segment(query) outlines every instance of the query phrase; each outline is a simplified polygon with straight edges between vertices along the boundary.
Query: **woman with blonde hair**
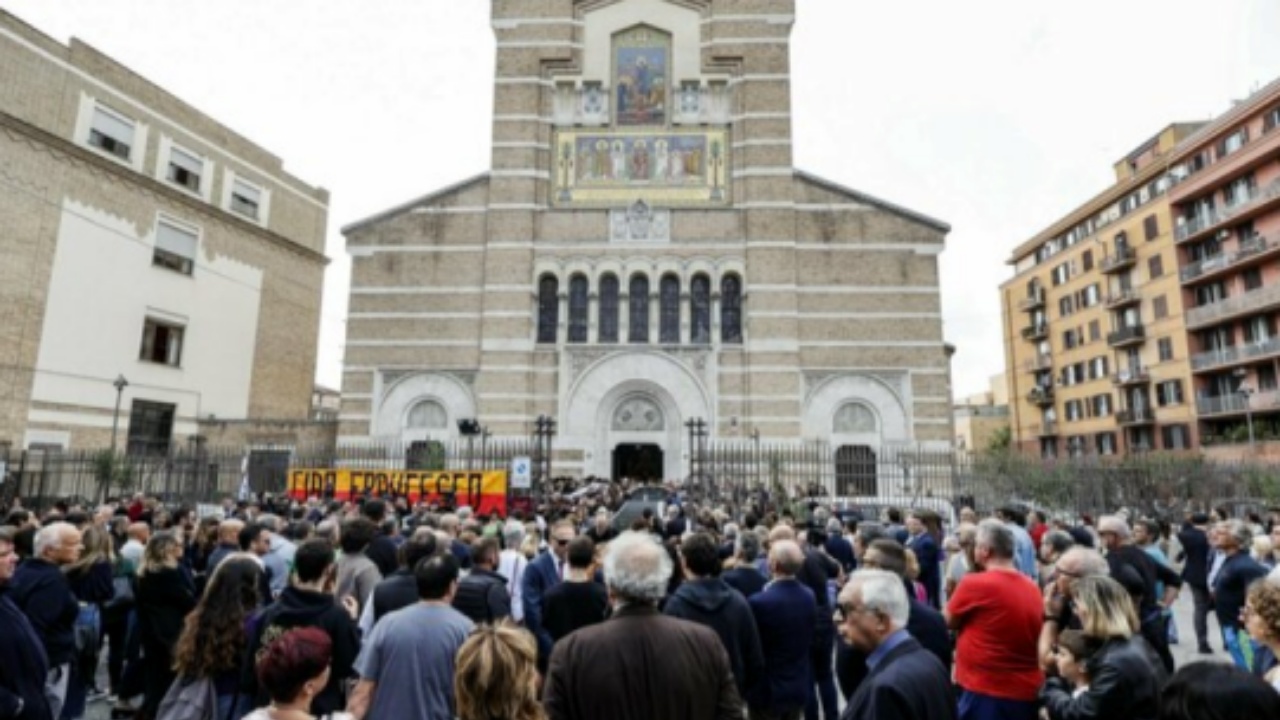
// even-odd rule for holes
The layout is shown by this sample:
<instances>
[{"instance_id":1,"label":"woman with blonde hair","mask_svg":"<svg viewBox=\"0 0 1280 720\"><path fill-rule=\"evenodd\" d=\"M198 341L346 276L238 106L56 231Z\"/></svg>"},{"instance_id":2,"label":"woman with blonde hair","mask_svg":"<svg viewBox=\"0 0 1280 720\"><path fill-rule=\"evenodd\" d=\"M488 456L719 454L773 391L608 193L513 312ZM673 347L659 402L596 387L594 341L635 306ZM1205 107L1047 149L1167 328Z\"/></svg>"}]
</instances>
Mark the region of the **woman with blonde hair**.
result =
<instances>
[{"instance_id":1,"label":"woman with blonde hair","mask_svg":"<svg viewBox=\"0 0 1280 720\"><path fill-rule=\"evenodd\" d=\"M458 651L454 687L458 720L545 720L546 715L537 698L540 679L537 670L537 648L533 635L507 621L495 626L483 625L475 630Z\"/></svg>"},{"instance_id":2,"label":"woman with blonde hair","mask_svg":"<svg viewBox=\"0 0 1280 720\"><path fill-rule=\"evenodd\" d=\"M1082 632L1093 654L1086 668L1091 681L1088 689L1077 696L1061 678L1050 679L1040 693L1049 720L1074 720L1086 718L1124 718L1128 720L1156 720L1159 710L1159 694L1166 677L1163 664L1138 632L1140 625L1132 600L1124 587L1110 577L1090 576L1073 582L1073 607L1082 627Z\"/></svg>"},{"instance_id":3,"label":"woman with blonde hair","mask_svg":"<svg viewBox=\"0 0 1280 720\"><path fill-rule=\"evenodd\" d=\"M74 629L76 656L70 667L70 678L63 717L78 718L84 715L87 700L100 698L105 694L95 686L95 677L100 655L103 606L114 597L113 567L114 557L112 540L108 531L96 525L88 525L82 536L83 551L78 561L62 568L73 593L81 605Z\"/></svg>"},{"instance_id":4,"label":"woman with blonde hair","mask_svg":"<svg viewBox=\"0 0 1280 720\"><path fill-rule=\"evenodd\" d=\"M197 605L194 585L190 577L179 565L185 550L177 535L170 531L161 531L152 536L145 549L135 595L138 631L145 659L143 663L145 691L142 713L144 717L153 718L175 677L173 667L173 652L182 632L186 615Z\"/></svg>"}]
</instances>

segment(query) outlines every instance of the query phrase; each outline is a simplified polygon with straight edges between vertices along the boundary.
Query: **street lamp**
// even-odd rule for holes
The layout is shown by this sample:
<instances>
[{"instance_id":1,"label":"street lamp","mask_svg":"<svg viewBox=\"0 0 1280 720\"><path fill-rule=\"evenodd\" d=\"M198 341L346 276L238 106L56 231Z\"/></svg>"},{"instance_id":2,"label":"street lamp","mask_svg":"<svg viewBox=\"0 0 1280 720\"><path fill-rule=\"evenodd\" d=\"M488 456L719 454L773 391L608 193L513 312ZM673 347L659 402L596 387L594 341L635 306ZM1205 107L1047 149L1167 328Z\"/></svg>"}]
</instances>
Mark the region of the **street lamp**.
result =
<instances>
[{"instance_id":1,"label":"street lamp","mask_svg":"<svg viewBox=\"0 0 1280 720\"><path fill-rule=\"evenodd\" d=\"M1255 391L1245 381L1248 372L1243 368L1237 368L1232 375L1239 379L1239 384L1236 391L1243 403L1246 411L1246 415L1250 452L1253 453L1255 449L1255 437L1252 419L1251 406L1250 400Z\"/></svg>"},{"instance_id":2,"label":"street lamp","mask_svg":"<svg viewBox=\"0 0 1280 720\"><path fill-rule=\"evenodd\" d=\"M114 456L116 448L119 418L123 391L129 384L126 378L121 373L112 384L115 389L117 394L113 419L111 442L111 451Z\"/></svg>"}]
</instances>

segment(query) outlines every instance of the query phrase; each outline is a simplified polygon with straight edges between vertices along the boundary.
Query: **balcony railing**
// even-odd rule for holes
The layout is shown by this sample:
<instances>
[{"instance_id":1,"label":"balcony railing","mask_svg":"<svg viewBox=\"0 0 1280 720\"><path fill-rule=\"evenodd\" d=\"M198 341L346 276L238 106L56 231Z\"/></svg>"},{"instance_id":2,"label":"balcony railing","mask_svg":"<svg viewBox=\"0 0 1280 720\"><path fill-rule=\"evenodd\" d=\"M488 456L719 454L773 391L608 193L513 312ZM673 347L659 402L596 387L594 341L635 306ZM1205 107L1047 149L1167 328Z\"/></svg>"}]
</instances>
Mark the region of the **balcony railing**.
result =
<instances>
[{"instance_id":1,"label":"balcony railing","mask_svg":"<svg viewBox=\"0 0 1280 720\"><path fill-rule=\"evenodd\" d=\"M1058 424L1056 420L1047 420L1037 429L1037 435L1041 437L1047 437L1056 436L1058 433Z\"/></svg>"},{"instance_id":2,"label":"balcony railing","mask_svg":"<svg viewBox=\"0 0 1280 720\"><path fill-rule=\"evenodd\" d=\"M1189 327L1201 326L1227 319L1236 315L1259 311L1280 303L1280 284L1273 284L1213 303L1190 309L1186 314L1186 322Z\"/></svg>"},{"instance_id":3,"label":"balcony railing","mask_svg":"<svg viewBox=\"0 0 1280 720\"><path fill-rule=\"evenodd\" d=\"M1268 411L1280 408L1280 391L1269 391L1248 396L1247 403L1245 396L1235 393L1213 397L1203 397L1197 399L1197 412L1202 416L1234 414L1243 414L1248 410L1254 412Z\"/></svg>"},{"instance_id":4,"label":"balcony railing","mask_svg":"<svg viewBox=\"0 0 1280 720\"><path fill-rule=\"evenodd\" d=\"M1119 329L1108 334L1107 339L1108 345L1115 347L1119 347L1139 343L1145 341L1145 328L1141 325L1134 325Z\"/></svg>"},{"instance_id":5,"label":"balcony railing","mask_svg":"<svg viewBox=\"0 0 1280 720\"><path fill-rule=\"evenodd\" d=\"M1115 250L1114 254L1108 256L1102 260L1099 266L1101 272L1105 274L1116 272L1136 264L1136 254L1135 250L1129 247L1120 247Z\"/></svg>"},{"instance_id":6,"label":"balcony railing","mask_svg":"<svg viewBox=\"0 0 1280 720\"><path fill-rule=\"evenodd\" d=\"M1134 289L1129 289L1118 292L1109 294L1106 299L1105 306L1109 309L1113 309L1141 302L1142 296L1141 291Z\"/></svg>"},{"instance_id":7,"label":"balcony railing","mask_svg":"<svg viewBox=\"0 0 1280 720\"><path fill-rule=\"evenodd\" d=\"M1050 386L1034 387L1027 395L1027 400L1039 406L1047 406L1053 404L1054 400L1054 389Z\"/></svg>"},{"instance_id":8,"label":"balcony railing","mask_svg":"<svg viewBox=\"0 0 1280 720\"><path fill-rule=\"evenodd\" d=\"M1047 354L1040 354L1033 358L1024 361L1023 366L1024 370L1028 372L1034 372L1047 370L1051 370L1053 366L1052 356Z\"/></svg>"},{"instance_id":9,"label":"balcony railing","mask_svg":"<svg viewBox=\"0 0 1280 720\"><path fill-rule=\"evenodd\" d=\"M1044 307L1045 303L1045 290L1039 289L1034 292L1028 293L1027 297L1018 303L1018 308L1022 311L1033 311Z\"/></svg>"},{"instance_id":10,"label":"balcony railing","mask_svg":"<svg viewBox=\"0 0 1280 720\"><path fill-rule=\"evenodd\" d=\"M1141 425L1152 424L1155 422L1154 412L1150 409L1143 409L1134 410L1121 410L1116 413L1117 422L1123 426Z\"/></svg>"},{"instance_id":11,"label":"balcony railing","mask_svg":"<svg viewBox=\"0 0 1280 720\"><path fill-rule=\"evenodd\" d=\"M1185 283L1209 274L1230 268L1276 250L1280 250L1280 239L1267 237L1255 234L1253 238L1241 244L1238 250L1230 253L1223 253L1188 265L1180 271L1181 282Z\"/></svg>"},{"instance_id":12,"label":"balcony railing","mask_svg":"<svg viewBox=\"0 0 1280 720\"><path fill-rule=\"evenodd\" d=\"M1191 361L1192 371L1201 371L1280 354L1280 337L1274 337L1263 341L1222 348L1193 355Z\"/></svg>"},{"instance_id":13,"label":"balcony railing","mask_svg":"<svg viewBox=\"0 0 1280 720\"><path fill-rule=\"evenodd\" d=\"M1047 324L1042 323L1023 328L1021 333L1024 340L1033 341L1042 340L1048 336L1048 328Z\"/></svg>"},{"instance_id":14,"label":"balcony railing","mask_svg":"<svg viewBox=\"0 0 1280 720\"><path fill-rule=\"evenodd\" d=\"M1112 376L1112 381L1114 385L1121 387L1140 384L1144 384L1150 382L1150 377L1148 372L1144 367L1135 369L1121 370Z\"/></svg>"},{"instance_id":15,"label":"balcony railing","mask_svg":"<svg viewBox=\"0 0 1280 720\"><path fill-rule=\"evenodd\" d=\"M1232 220L1256 208L1280 197L1280 177L1264 186L1254 189L1230 206L1210 211L1180 223L1175 228L1175 241L1180 243L1200 235Z\"/></svg>"}]
</instances>

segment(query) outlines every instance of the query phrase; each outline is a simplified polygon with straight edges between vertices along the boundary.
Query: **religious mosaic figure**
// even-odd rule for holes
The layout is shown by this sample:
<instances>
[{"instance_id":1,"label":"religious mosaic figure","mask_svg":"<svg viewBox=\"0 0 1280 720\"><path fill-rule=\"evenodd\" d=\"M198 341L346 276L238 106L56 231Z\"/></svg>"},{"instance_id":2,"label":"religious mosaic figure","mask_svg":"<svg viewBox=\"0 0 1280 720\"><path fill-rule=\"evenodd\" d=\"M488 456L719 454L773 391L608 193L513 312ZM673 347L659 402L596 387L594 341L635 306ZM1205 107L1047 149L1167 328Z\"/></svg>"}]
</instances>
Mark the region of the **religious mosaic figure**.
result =
<instances>
[{"instance_id":1,"label":"religious mosaic figure","mask_svg":"<svg viewBox=\"0 0 1280 720\"><path fill-rule=\"evenodd\" d=\"M654 168L653 179L660 181L667 181L669 163L668 144L665 139L657 139L654 144Z\"/></svg>"},{"instance_id":2,"label":"religious mosaic figure","mask_svg":"<svg viewBox=\"0 0 1280 720\"><path fill-rule=\"evenodd\" d=\"M628 178L627 167L627 156L624 141L620 140L613 141L611 154L612 164L612 170L611 179L616 180L624 180Z\"/></svg>"},{"instance_id":3,"label":"religious mosaic figure","mask_svg":"<svg viewBox=\"0 0 1280 720\"><path fill-rule=\"evenodd\" d=\"M666 90L671 40L666 34L644 26L640 26L616 35L614 60L616 72L614 86L616 90L615 116L619 125L664 125L666 121Z\"/></svg>"},{"instance_id":4,"label":"religious mosaic figure","mask_svg":"<svg viewBox=\"0 0 1280 720\"><path fill-rule=\"evenodd\" d=\"M650 163L649 160L649 153L646 141L642 139L636 140L633 145L632 160L632 179L639 180L648 180Z\"/></svg>"}]
</instances>

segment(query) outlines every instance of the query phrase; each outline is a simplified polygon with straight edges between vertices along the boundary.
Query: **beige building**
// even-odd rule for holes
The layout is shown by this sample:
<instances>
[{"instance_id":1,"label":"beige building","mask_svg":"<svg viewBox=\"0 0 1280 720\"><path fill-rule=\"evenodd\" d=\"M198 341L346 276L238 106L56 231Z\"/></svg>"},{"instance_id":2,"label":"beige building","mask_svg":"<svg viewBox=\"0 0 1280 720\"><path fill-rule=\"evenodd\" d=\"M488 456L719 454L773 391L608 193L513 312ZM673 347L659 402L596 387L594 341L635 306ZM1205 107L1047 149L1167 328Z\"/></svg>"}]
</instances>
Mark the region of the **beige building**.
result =
<instances>
[{"instance_id":1,"label":"beige building","mask_svg":"<svg viewBox=\"0 0 1280 720\"><path fill-rule=\"evenodd\" d=\"M372 439L418 442L453 438L458 420L477 419L498 438L528 438L539 415L556 418L555 473L662 477L685 476L689 456L687 422L703 420L713 441L756 438L768 441L822 440L864 456L890 444L919 442L947 448L951 442L950 387L939 306L938 263L948 225L794 168L789 53L794 1L654 0L566 1L514 0L492 4L497 51L491 168L484 173L343 229L354 262L339 438L352 444Z\"/></svg>"},{"instance_id":2,"label":"beige building","mask_svg":"<svg viewBox=\"0 0 1280 720\"><path fill-rule=\"evenodd\" d=\"M212 424L223 441L240 443L261 440L252 428L267 427L271 443L290 440L308 419L316 360L328 194L287 174L280 159L78 39L65 46L0 10L0 227L0 449L105 447L111 442L118 411L119 447L156 453Z\"/></svg>"},{"instance_id":3,"label":"beige building","mask_svg":"<svg viewBox=\"0 0 1280 720\"><path fill-rule=\"evenodd\" d=\"M986 392L964 398L957 403L953 409L955 433L955 449L963 451L981 451L989 448L1000 433L1007 430L1011 432L1010 423L1008 390L1007 379L1003 373L990 378L990 389Z\"/></svg>"},{"instance_id":4,"label":"beige building","mask_svg":"<svg viewBox=\"0 0 1280 720\"><path fill-rule=\"evenodd\" d=\"M1196 447L1194 407L1190 393L1189 355L1183 321L1183 294L1179 279L1168 193L1175 181L1169 174L1169 161L1179 143L1201 126L1178 123L1167 128L1115 164L1116 183L1014 250L1010 262L1016 275L1001 286L1010 420L1015 445L1046 457L1089 454L1106 455L1156 449L1181 450Z\"/></svg>"}]
</instances>

